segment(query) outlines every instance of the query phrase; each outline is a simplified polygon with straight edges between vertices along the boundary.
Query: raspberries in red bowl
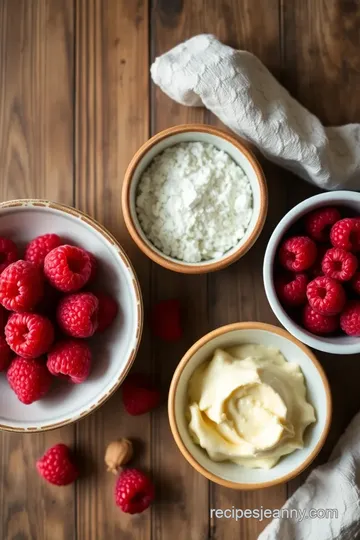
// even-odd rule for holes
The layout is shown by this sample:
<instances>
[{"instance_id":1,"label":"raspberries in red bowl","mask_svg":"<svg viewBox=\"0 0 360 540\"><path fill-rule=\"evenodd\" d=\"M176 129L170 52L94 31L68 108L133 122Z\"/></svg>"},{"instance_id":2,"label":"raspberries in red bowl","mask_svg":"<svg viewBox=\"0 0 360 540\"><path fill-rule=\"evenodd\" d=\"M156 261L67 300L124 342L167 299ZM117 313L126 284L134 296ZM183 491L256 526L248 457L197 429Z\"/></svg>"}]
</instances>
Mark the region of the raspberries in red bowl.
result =
<instances>
[{"instance_id":1,"label":"raspberries in red bowl","mask_svg":"<svg viewBox=\"0 0 360 540\"><path fill-rule=\"evenodd\" d=\"M263 274L266 294L273 311L285 328L301 341L316 349L336 354L354 354L360 351L360 193L339 191L317 195L306 200L289 211L275 229L269 241L264 259Z\"/></svg>"},{"instance_id":2,"label":"raspberries in red bowl","mask_svg":"<svg viewBox=\"0 0 360 540\"><path fill-rule=\"evenodd\" d=\"M98 223L75 209L41 200L25 200L0 203L0 316L0 338L2 349L2 360L0 368L0 424L3 429L24 431L38 429L44 430L71 423L96 409L120 386L134 360L141 336L143 311L140 288L128 257L116 240Z\"/></svg>"}]
</instances>

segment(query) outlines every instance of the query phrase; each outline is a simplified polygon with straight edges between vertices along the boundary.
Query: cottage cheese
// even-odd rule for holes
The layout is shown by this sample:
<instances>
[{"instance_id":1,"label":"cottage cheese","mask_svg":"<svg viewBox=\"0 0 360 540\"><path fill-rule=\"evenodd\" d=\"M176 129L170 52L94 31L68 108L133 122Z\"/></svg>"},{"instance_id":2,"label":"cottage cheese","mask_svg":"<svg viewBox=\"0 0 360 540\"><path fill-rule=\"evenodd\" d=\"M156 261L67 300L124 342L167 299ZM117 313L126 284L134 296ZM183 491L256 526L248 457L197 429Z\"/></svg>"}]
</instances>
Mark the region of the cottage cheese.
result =
<instances>
[{"instance_id":1,"label":"cottage cheese","mask_svg":"<svg viewBox=\"0 0 360 540\"><path fill-rule=\"evenodd\" d=\"M140 179L136 201L136 209L141 226L148 239L164 254L184 261L193 263L220 257L244 237L252 215L252 192L249 180L240 166L235 163L229 155L211 144L196 142L176 144L155 157Z\"/></svg>"}]
</instances>

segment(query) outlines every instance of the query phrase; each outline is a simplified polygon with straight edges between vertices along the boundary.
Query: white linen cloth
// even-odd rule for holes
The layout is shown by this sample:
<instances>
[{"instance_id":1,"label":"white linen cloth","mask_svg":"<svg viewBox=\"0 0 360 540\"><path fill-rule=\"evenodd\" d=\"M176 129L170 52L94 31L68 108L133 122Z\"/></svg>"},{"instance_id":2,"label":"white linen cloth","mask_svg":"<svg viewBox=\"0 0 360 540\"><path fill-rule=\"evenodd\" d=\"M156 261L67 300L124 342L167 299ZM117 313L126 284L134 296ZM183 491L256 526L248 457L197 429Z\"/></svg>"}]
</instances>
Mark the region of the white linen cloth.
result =
<instances>
[{"instance_id":1,"label":"white linen cloth","mask_svg":"<svg viewBox=\"0 0 360 540\"><path fill-rule=\"evenodd\" d=\"M324 189L332 190L339 188L343 189L360 190L360 124L353 124L337 127L324 127L318 118L312 114L291 96L288 92L272 75L257 57L248 52L235 50L221 43L214 36L205 34L196 36L178 45L155 60L151 68L151 74L154 82L168 95L179 103L189 106L205 106L238 135L253 143L268 159L292 171L302 178Z\"/></svg>"},{"instance_id":2,"label":"white linen cloth","mask_svg":"<svg viewBox=\"0 0 360 540\"><path fill-rule=\"evenodd\" d=\"M320 510L336 509L339 517L325 518L305 519L298 521L294 518L287 518L273 519L260 535L257 540L358 540L360 536L360 412L353 419L335 447L328 462L312 471L306 481L292 496L282 508L300 510L302 515L310 516L310 509Z\"/></svg>"}]
</instances>

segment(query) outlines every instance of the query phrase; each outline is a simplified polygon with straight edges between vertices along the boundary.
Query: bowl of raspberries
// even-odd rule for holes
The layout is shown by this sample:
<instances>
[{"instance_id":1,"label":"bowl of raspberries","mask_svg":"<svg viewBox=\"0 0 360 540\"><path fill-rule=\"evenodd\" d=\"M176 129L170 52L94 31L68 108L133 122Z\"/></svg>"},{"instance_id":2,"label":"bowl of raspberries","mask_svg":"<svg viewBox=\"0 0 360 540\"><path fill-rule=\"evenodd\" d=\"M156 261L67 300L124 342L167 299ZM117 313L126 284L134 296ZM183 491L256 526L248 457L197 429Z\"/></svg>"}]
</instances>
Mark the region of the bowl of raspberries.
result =
<instances>
[{"instance_id":1,"label":"bowl of raspberries","mask_svg":"<svg viewBox=\"0 0 360 540\"><path fill-rule=\"evenodd\" d=\"M119 387L133 363L141 336L142 324L142 303L139 285L129 260L116 239L99 224L86 215L72 208L42 200L21 200L0 203L0 429L27 431L52 429L75 421L96 409Z\"/></svg>"},{"instance_id":2,"label":"bowl of raspberries","mask_svg":"<svg viewBox=\"0 0 360 540\"><path fill-rule=\"evenodd\" d=\"M317 195L302 202L295 207L279 222L269 241L264 258L263 275L266 294L272 309L283 326L296 337L308 345L319 350L336 354L354 354L360 352L360 194L355 192L339 191Z\"/></svg>"}]
</instances>

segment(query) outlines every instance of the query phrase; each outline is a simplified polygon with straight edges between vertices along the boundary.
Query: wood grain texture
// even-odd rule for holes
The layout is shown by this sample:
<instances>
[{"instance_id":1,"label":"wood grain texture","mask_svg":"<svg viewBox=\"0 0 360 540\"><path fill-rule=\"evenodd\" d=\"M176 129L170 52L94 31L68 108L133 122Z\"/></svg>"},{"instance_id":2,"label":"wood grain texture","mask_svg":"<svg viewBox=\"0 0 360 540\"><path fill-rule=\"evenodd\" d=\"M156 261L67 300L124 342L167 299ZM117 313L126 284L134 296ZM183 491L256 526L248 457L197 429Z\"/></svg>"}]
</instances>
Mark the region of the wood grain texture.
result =
<instances>
[{"instance_id":1,"label":"wood grain texture","mask_svg":"<svg viewBox=\"0 0 360 540\"><path fill-rule=\"evenodd\" d=\"M0 2L0 134L1 200L25 197L44 197L73 205L73 39L73 6L71 0L9 0ZM68 540L75 537L75 492L74 485L61 490L42 481L36 473L35 462L50 445L63 441L71 446L74 439L74 427L70 426L47 434L0 434L1 461L0 478L0 499L1 509L0 538L8 540L17 539L42 540Z\"/></svg>"},{"instance_id":2,"label":"wood grain texture","mask_svg":"<svg viewBox=\"0 0 360 540\"><path fill-rule=\"evenodd\" d=\"M120 196L123 175L130 158L149 135L148 76L148 6L146 0L131 2L115 0L76 0L76 113L75 136L76 205L102 222L120 241L131 257L139 276L146 309L148 305L150 272L150 264L129 239L122 218ZM122 513L115 507L113 494L115 477L107 472L103 462L106 444L121 437L135 439L138 458L134 464L150 470L150 415L134 418L124 412L121 401L121 395L118 391L99 411L85 419L76 426L76 436L78 451L84 455L84 477L78 484L77 511L79 518L77 524L77 539L82 540L97 540L105 538L120 538L126 540L147 540L151 533L151 510L133 518ZM135 370L150 371L150 347L146 327L142 346L135 363Z\"/></svg>"}]
</instances>

